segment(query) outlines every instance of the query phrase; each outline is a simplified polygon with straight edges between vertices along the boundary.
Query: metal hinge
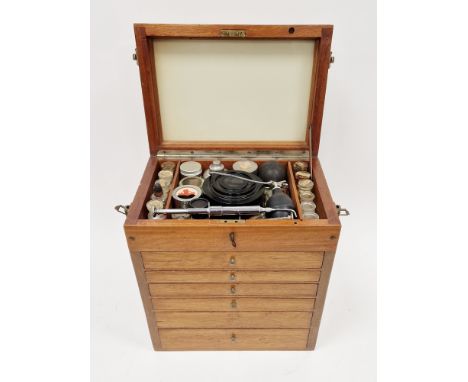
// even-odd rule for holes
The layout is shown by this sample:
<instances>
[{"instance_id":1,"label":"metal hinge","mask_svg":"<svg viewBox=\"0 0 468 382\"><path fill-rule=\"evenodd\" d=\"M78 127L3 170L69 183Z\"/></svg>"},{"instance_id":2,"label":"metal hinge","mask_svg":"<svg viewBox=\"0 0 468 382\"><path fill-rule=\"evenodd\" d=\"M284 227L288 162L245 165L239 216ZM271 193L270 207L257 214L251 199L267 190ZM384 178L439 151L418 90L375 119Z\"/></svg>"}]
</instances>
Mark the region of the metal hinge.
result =
<instances>
[{"instance_id":1,"label":"metal hinge","mask_svg":"<svg viewBox=\"0 0 468 382\"><path fill-rule=\"evenodd\" d=\"M137 65L139 65L138 60L138 58L136 48L134 52L132 55L132 59L135 61Z\"/></svg>"},{"instance_id":2,"label":"metal hinge","mask_svg":"<svg viewBox=\"0 0 468 382\"><path fill-rule=\"evenodd\" d=\"M330 56L329 67L335 62L335 57L333 56L333 52L330 52Z\"/></svg>"},{"instance_id":3,"label":"metal hinge","mask_svg":"<svg viewBox=\"0 0 468 382\"><path fill-rule=\"evenodd\" d=\"M162 159L170 159L174 160L183 159L196 159L201 160L206 159L210 160L214 159L225 160L238 160L242 159L265 160L307 160L309 155L308 151L292 150L275 151L269 150L240 150L236 151L216 150L192 150L188 151L178 150L163 150L157 152L156 157Z\"/></svg>"}]
</instances>

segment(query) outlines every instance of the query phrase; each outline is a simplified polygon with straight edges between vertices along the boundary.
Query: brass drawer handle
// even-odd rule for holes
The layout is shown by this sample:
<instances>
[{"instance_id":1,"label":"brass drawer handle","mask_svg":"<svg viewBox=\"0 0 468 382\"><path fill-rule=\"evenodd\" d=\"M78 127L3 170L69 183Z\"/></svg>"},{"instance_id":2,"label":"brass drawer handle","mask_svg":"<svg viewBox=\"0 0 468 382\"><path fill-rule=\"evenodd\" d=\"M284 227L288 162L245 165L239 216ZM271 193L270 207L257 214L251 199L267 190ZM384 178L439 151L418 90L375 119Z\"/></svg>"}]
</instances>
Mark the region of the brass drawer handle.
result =
<instances>
[{"instance_id":1,"label":"brass drawer handle","mask_svg":"<svg viewBox=\"0 0 468 382\"><path fill-rule=\"evenodd\" d=\"M230 275L230 279L231 281L235 281L236 277L235 273L231 273Z\"/></svg>"},{"instance_id":2,"label":"brass drawer handle","mask_svg":"<svg viewBox=\"0 0 468 382\"><path fill-rule=\"evenodd\" d=\"M229 235L230 240L233 247L236 247L237 245L235 239L235 234L234 232L230 232Z\"/></svg>"},{"instance_id":3,"label":"brass drawer handle","mask_svg":"<svg viewBox=\"0 0 468 382\"><path fill-rule=\"evenodd\" d=\"M232 293L230 294L235 294L236 292L235 286L231 286L230 292Z\"/></svg>"},{"instance_id":4,"label":"brass drawer handle","mask_svg":"<svg viewBox=\"0 0 468 382\"><path fill-rule=\"evenodd\" d=\"M237 304L236 300L232 300L231 303L231 308L235 309L236 307L237 309Z\"/></svg>"},{"instance_id":5,"label":"brass drawer handle","mask_svg":"<svg viewBox=\"0 0 468 382\"><path fill-rule=\"evenodd\" d=\"M232 333L231 338L231 342L236 342L236 338L237 340L235 333Z\"/></svg>"},{"instance_id":6,"label":"brass drawer handle","mask_svg":"<svg viewBox=\"0 0 468 382\"><path fill-rule=\"evenodd\" d=\"M235 265L236 263L235 257L233 256L232 256L229 261L230 266L231 265Z\"/></svg>"}]
</instances>

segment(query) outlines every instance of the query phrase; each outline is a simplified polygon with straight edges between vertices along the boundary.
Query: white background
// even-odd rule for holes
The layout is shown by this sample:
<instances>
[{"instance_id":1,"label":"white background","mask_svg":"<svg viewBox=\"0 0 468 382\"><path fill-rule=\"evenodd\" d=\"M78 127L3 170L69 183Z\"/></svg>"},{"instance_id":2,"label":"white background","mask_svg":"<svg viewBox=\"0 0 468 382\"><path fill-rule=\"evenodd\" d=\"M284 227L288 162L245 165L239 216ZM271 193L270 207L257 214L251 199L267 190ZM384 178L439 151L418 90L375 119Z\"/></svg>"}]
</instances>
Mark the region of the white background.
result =
<instances>
[{"instance_id":1,"label":"white background","mask_svg":"<svg viewBox=\"0 0 468 382\"><path fill-rule=\"evenodd\" d=\"M45 0L4 3L0 15L2 46L0 53L0 126L3 141L0 154L2 213L1 228L0 305L0 379L7 381L86 381L90 375L90 343L89 168L89 3L78 1ZM466 99L468 56L465 48L467 29L465 3L454 0L439 2L395 0L384 3L378 0L378 241L378 332L377 381L467 381L466 354L468 311L466 307L466 220L463 207L468 193L466 178ZM122 339L121 329L139 332L135 347L146 354L150 342L141 323L143 316L130 275L117 274L118 282L129 286L124 309L136 312L137 326L106 324ZM238 18L252 22L267 18L274 4L260 6L219 3L208 8L218 10L228 22L234 14L230 8L239 5ZM340 333L331 341L332 300L338 286L336 274L340 265L337 259L319 341L322 349L344 339ZM121 145L127 157L139 156L146 149L144 132L139 127L125 138L134 139L133 145ZM204 378L207 372L201 359L176 363L174 370L187 368L191 373L188 380ZM296 2L281 3L282 11L297 10L295 17L315 17L320 8L313 2L314 12L307 16ZM262 381L280 366L274 355L256 375ZM333 175L331 166L325 162L328 178L333 178L334 196L349 203L348 198L335 183L342 178ZM160 361L153 365L151 380L157 380L171 354L160 354ZM339 258L345 262L344 248L356 223L345 223ZM334 355L330 374L342 367L342 360L363 350L355 347L341 357ZM217 374L220 381L239 365L236 353L229 353L232 362ZM338 143L344 132L341 126L331 142L325 137L321 158L333 153L324 149ZM357 7L347 11L350 25L361 13L374 14ZM157 16L140 7L138 20L156 21ZM139 176L129 167L123 171L136 178L120 183L130 188ZM347 381L348 377L329 375L314 380L321 381ZM107 250L122 251L123 237ZM249 353L241 367L250 367L255 360ZM139 363L132 357L127 370L138 370ZM203 10L198 2L192 13L202 18ZM106 17L111 20L117 11L108 5ZM330 14L337 15L347 2L341 2ZM172 22L185 13L186 8L173 13ZM193 353L191 357L213 358L212 354ZM370 369L367 362L361 362L362 376ZM164 4L154 11L159 16L168 6ZM307 373L311 363L299 362ZM153 355L144 357L145 362L155 362ZM249 16L252 8L257 8L255 18ZM127 198L128 188L117 197ZM337 73L340 67L337 62L331 72ZM350 179L359 179L359 174L349 174ZM109 227L110 236L115 234L115 227ZM116 368L125 356L114 361ZM290 373L284 380L295 380ZM115 141L107 151L115 150ZM361 236L374 234L365 230ZM301 353L308 360L311 354ZM328 127L323 135L332 133Z\"/></svg>"},{"instance_id":2,"label":"white background","mask_svg":"<svg viewBox=\"0 0 468 382\"><path fill-rule=\"evenodd\" d=\"M217 1L180 2L99 0L93 3L92 12L92 80L91 84L92 164L91 170L92 192L92 295L92 374L95 381L227 381L342 381L371 382L376 380L376 81L376 12L374 0L363 0L352 2L331 0L317 2L303 1L288 2L252 1L221 2ZM148 148L138 68L130 58L135 46L132 26L134 22L170 23L331 24L335 25L332 46L336 61L330 69L322 131L320 157L334 200L351 210L351 216L342 219L343 227L324 312L316 350L311 352L153 352L142 305L122 228L124 217L113 212L113 204L131 203L148 158Z\"/></svg>"}]
</instances>

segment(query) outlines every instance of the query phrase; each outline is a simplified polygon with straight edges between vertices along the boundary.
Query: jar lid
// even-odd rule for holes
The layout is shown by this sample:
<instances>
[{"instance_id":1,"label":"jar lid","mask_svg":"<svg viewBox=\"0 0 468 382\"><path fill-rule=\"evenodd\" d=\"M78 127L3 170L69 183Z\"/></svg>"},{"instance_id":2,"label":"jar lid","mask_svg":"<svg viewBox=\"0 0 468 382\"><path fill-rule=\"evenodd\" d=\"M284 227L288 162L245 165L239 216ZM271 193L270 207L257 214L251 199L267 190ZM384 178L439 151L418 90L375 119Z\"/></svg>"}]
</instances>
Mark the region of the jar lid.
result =
<instances>
[{"instance_id":1,"label":"jar lid","mask_svg":"<svg viewBox=\"0 0 468 382\"><path fill-rule=\"evenodd\" d=\"M173 172L176 166L175 162L168 161L161 163L161 169L163 170L167 170Z\"/></svg>"},{"instance_id":2,"label":"jar lid","mask_svg":"<svg viewBox=\"0 0 468 382\"><path fill-rule=\"evenodd\" d=\"M302 190L312 190L314 184L312 180L308 179L302 179L298 181L298 187Z\"/></svg>"},{"instance_id":3,"label":"jar lid","mask_svg":"<svg viewBox=\"0 0 468 382\"><path fill-rule=\"evenodd\" d=\"M307 162L297 161L299 162L294 162L293 166L293 170L296 171L307 171L307 170L309 166Z\"/></svg>"},{"instance_id":4,"label":"jar lid","mask_svg":"<svg viewBox=\"0 0 468 382\"><path fill-rule=\"evenodd\" d=\"M168 180L172 179L173 175L173 172L169 170L160 170L158 174L159 179L168 179Z\"/></svg>"},{"instance_id":5,"label":"jar lid","mask_svg":"<svg viewBox=\"0 0 468 382\"><path fill-rule=\"evenodd\" d=\"M195 176L200 175L202 171L202 167L200 163L199 162L191 161L186 161L188 162L183 162L180 166L180 173L184 176Z\"/></svg>"},{"instance_id":6,"label":"jar lid","mask_svg":"<svg viewBox=\"0 0 468 382\"><path fill-rule=\"evenodd\" d=\"M153 200L149 200L146 204L146 206L149 212L152 213L157 209L161 209L164 208L164 205L162 200L158 199L151 199Z\"/></svg>"},{"instance_id":7,"label":"jar lid","mask_svg":"<svg viewBox=\"0 0 468 382\"><path fill-rule=\"evenodd\" d=\"M302 201L306 202L310 202L314 200L315 196L311 191L305 190L299 190L299 196L301 200Z\"/></svg>"},{"instance_id":8,"label":"jar lid","mask_svg":"<svg viewBox=\"0 0 468 382\"><path fill-rule=\"evenodd\" d=\"M311 174L309 172L305 171L299 171L295 173L295 178L298 180L305 179L309 179L311 178Z\"/></svg>"},{"instance_id":9,"label":"jar lid","mask_svg":"<svg viewBox=\"0 0 468 382\"><path fill-rule=\"evenodd\" d=\"M254 162L250 160L239 160L233 164L233 170L238 171L244 171L250 173L254 173L257 171L258 167L257 163Z\"/></svg>"}]
</instances>

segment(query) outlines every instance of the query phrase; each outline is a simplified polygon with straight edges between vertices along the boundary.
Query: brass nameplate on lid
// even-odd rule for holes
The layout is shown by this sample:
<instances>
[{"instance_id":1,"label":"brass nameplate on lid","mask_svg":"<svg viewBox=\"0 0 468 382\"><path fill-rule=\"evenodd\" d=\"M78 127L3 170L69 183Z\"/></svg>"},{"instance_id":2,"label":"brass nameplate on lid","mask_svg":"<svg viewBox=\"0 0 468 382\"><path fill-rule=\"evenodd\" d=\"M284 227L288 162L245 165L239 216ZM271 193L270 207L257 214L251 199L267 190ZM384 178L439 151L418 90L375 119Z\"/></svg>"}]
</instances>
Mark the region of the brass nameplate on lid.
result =
<instances>
[{"instance_id":1,"label":"brass nameplate on lid","mask_svg":"<svg viewBox=\"0 0 468 382\"><path fill-rule=\"evenodd\" d=\"M246 36L246 34L245 30L222 30L220 31L221 37L222 37L241 38L245 38Z\"/></svg>"}]
</instances>

